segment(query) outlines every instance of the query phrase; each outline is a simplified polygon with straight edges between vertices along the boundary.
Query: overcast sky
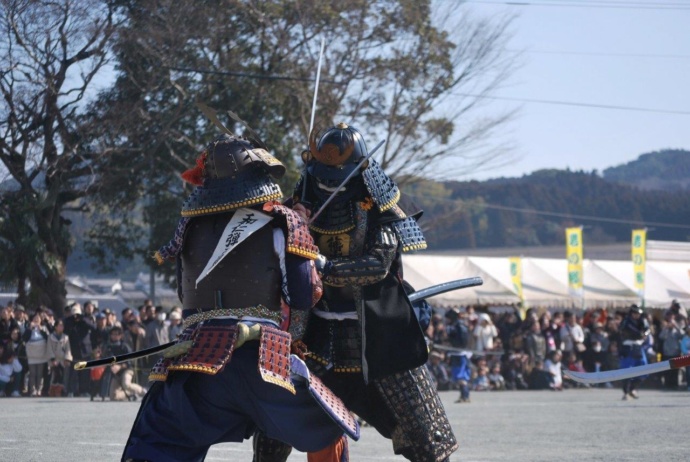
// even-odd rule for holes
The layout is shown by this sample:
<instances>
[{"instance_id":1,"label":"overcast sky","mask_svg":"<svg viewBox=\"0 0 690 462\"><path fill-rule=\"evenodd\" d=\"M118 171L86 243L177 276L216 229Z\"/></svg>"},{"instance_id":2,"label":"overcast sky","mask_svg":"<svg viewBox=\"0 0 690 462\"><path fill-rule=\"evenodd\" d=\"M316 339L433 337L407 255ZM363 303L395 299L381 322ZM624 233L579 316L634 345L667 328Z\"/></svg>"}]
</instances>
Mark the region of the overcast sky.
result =
<instances>
[{"instance_id":1,"label":"overcast sky","mask_svg":"<svg viewBox=\"0 0 690 462\"><path fill-rule=\"evenodd\" d=\"M467 1L460 7L481 15L513 12L519 15L514 25L514 37L510 45L511 50L524 50L523 65L503 89L499 90L490 106L498 109L520 107L518 116L505 128L518 159L512 165L472 175L471 179L520 176L544 168L599 171L634 160L641 154L666 148L690 149L690 0L647 1L643 0L526 0L518 5L492 0Z\"/></svg>"}]
</instances>

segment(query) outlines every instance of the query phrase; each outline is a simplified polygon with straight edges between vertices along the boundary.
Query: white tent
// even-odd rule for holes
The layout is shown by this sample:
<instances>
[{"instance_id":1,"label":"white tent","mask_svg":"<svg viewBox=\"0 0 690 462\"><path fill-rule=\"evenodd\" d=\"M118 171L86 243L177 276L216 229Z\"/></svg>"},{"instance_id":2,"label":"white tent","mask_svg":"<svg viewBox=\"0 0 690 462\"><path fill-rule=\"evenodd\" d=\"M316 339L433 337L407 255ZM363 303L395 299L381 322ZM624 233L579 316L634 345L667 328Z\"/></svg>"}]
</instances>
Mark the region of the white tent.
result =
<instances>
[{"instance_id":1,"label":"white tent","mask_svg":"<svg viewBox=\"0 0 690 462\"><path fill-rule=\"evenodd\" d=\"M567 263L566 259L522 258L523 294L526 304L531 307L586 308L602 307L616 308L642 302L633 284L633 267L630 261L584 259L583 267L584 300L570 294L567 282ZM503 305L515 304L520 301L510 275L510 262L508 257L462 257L421 254L417 255L405 255L403 259L405 279L418 289L453 280L479 276L485 283L481 286L449 292L430 299L432 303L439 305L457 305L480 304ZM645 305L649 307L667 308L673 298L686 306L690 305L690 262L647 261Z\"/></svg>"}]
</instances>

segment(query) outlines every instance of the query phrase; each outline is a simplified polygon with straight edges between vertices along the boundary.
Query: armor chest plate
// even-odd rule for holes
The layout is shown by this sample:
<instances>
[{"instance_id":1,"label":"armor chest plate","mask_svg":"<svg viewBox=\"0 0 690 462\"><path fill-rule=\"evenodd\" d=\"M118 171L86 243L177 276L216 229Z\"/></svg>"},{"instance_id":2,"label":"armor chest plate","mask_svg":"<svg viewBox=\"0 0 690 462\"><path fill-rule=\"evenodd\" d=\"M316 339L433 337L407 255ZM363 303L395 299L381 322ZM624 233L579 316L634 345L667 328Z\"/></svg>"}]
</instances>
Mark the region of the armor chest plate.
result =
<instances>
[{"instance_id":1,"label":"armor chest plate","mask_svg":"<svg viewBox=\"0 0 690 462\"><path fill-rule=\"evenodd\" d=\"M336 234L334 235L326 234L319 236L317 244L321 253L330 259L347 256L350 256L350 244L351 238L349 234L343 233L345 234Z\"/></svg>"},{"instance_id":2,"label":"armor chest plate","mask_svg":"<svg viewBox=\"0 0 690 462\"><path fill-rule=\"evenodd\" d=\"M280 310L281 283L282 279L279 260L274 250L272 228L270 224L261 228L247 238L234 249L196 286L196 280L211 257L227 223L233 214L218 214L194 218L188 225L180 258L182 299L184 309L239 308L261 304L272 310ZM218 306L218 293L222 307Z\"/></svg>"},{"instance_id":3,"label":"armor chest plate","mask_svg":"<svg viewBox=\"0 0 690 462\"><path fill-rule=\"evenodd\" d=\"M328 258L333 259L343 257L356 257L361 256L366 246L366 242L368 219L367 212L358 205L353 204L354 216L353 218L354 222L352 229L340 233L330 232L321 232L313 230L314 239L319 248L320 252Z\"/></svg>"}]
</instances>

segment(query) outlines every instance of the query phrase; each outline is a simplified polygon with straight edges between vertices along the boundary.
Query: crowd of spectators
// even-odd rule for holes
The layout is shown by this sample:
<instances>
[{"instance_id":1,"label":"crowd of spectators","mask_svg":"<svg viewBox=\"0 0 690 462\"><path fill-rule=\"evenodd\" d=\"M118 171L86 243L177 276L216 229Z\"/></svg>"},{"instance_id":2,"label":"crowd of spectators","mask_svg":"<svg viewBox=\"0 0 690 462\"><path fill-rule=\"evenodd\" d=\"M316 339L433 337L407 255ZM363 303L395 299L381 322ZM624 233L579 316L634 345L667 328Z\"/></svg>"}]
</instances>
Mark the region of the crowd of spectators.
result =
<instances>
[{"instance_id":1,"label":"crowd of spectators","mask_svg":"<svg viewBox=\"0 0 690 462\"><path fill-rule=\"evenodd\" d=\"M629 309L543 310L527 309L522 317L518 307L495 314L484 307L458 307L435 308L425 332L432 349L427 366L435 379L439 390L459 390L460 394L456 402L469 402L471 391L546 389L559 391L570 388L590 386L569 381L561 374L563 369L585 372L595 372L618 369L621 340L619 326L634 306ZM667 310L649 310L644 314L650 327L641 349L651 363L690 353L690 329L686 310L674 299ZM672 370L647 379L652 385L672 389L685 385L690 392L690 370ZM607 383L600 386L611 388L613 384Z\"/></svg>"},{"instance_id":2,"label":"crowd of spectators","mask_svg":"<svg viewBox=\"0 0 690 462\"><path fill-rule=\"evenodd\" d=\"M182 309L176 306L168 312L148 300L136 310L126 308L119 316L108 308L99 309L93 302L75 303L65 307L63 317L56 319L54 311L44 306L29 310L22 305L10 302L7 306L0 306L0 397L35 397L39 396L68 397L80 396L103 400L135 400L145 394L148 381L148 372L158 359L156 355L122 363L81 370L74 370L74 363L105 357L116 356L166 343L177 336L182 326Z\"/></svg>"},{"instance_id":3,"label":"crowd of spectators","mask_svg":"<svg viewBox=\"0 0 690 462\"><path fill-rule=\"evenodd\" d=\"M561 390L582 385L563 379L561 369L592 372L619 369L620 332L619 327L629 310L526 310L522 317L518 308L496 313L481 307L468 306L464 308L436 308L425 331L432 348L428 365L439 390L460 390L458 402L469 402L471 391L544 389ZM154 355L119 364L75 371L73 366L76 362L113 356L156 346L176 338L182 327L180 306L167 311L148 300L137 309L125 308L119 316L108 308L100 309L92 303L75 303L65 308L63 317L56 319L53 311L45 306L28 311L16 302L0 308L0 397L77 396L116 400L135 399L145 393L150 369L159 357ZM642 348L650 363L690 353L690 327L686 311L675 299L667 310L652 310L643 315L648 318L650 329ZM689 371L671 370L652 379L656 385L672 389L688 384Z\"/></svg>"}]
</instances>

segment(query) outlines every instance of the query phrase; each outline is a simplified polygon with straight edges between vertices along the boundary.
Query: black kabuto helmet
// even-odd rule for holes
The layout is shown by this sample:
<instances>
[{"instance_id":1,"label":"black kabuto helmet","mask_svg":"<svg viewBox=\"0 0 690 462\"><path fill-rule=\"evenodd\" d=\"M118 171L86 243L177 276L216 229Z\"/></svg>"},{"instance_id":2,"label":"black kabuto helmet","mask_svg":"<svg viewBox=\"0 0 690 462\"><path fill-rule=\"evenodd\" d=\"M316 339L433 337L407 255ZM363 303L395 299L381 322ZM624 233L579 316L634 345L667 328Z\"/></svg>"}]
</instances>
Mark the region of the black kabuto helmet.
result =
<instances>
[{"instance_id":1,"label":"black kabuto helmet","mask_svg":"<svg viewBox=\"0 0 690 462\"><path fill-rule=\"evenodd\" d=\"M358 130L344 123L340 123L320 133L314 132L310 135L309 150L306 154L307 170L310 175L324 182L339 184L355 169L366 168L361 162L365 159L368 153L363 137Z\"/></svg>"},{"instance_id":2,"label":"black kabuto helmet","mask_svg":"<svg viewBox=\"0 0 690 462\"><path fill-rule=\"evenodd\" d=\"M282 194L279 186L272 181L271 177L278 178L282 177L286 170L283 164L264 149L256 146L249 140L224 133L211 142L198 158L196 167L183 173L182 178L197 186L182 206L182 216L188 217L220 213L281 198Z\"/></svg>"}]
</instances>

